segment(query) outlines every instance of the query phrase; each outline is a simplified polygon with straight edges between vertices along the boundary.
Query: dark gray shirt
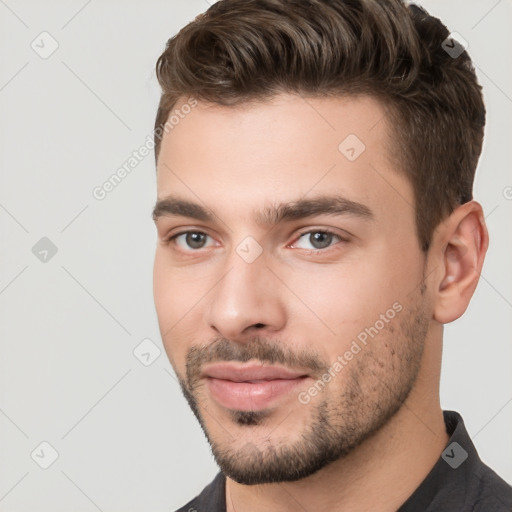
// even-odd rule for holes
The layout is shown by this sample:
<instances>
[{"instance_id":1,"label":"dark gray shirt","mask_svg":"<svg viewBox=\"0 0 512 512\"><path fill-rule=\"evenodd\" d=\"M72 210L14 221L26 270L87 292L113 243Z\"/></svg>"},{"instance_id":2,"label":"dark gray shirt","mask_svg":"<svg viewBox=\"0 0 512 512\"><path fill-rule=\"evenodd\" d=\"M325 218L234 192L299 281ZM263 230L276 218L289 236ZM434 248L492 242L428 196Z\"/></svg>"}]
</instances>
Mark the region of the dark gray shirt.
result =
<instances>
[{"instance_id":1,"label":"dark gray shirt","mask_svg":"<svg viewBox=\"0 0 512 512\"><path fill-rule=\"evenodd\" d=\"M512 487L481 461L464 425L462 417L456 411L443 411L446 429L450 439L441 456L432 469L412 495L401 506L396 512L512 512ZM176 512L226 512L225 477L220 471L214 479L198 496Z\"/></svg>"}]
</instances>

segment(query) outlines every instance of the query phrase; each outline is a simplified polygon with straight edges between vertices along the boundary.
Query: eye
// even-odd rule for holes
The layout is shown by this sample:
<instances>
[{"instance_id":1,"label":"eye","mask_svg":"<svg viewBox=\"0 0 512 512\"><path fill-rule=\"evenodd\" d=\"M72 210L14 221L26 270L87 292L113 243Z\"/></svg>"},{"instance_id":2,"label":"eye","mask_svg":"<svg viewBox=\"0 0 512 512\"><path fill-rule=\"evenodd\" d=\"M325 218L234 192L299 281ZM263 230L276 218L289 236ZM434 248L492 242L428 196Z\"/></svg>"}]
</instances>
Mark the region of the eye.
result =
<instances>
[{"instance_id":1,"label":"eye","mask_svg":"<svg viewBox=\"0 0 512 512\"><path fill-rule=\"evenodd\" d=\"M336 243L336 241L347 242L349 240L329 230L323 230L315 229L301 233L294 244L290 247L296 247L312 251L323 251ZM205 240L212 237L205 233L200 231L189 230L180 232L173 235L164 240L165 244L173 243L186 252L191 252L208 247ZM314 247L302 247L296 244L302 239L309 243Z\"/></svg>"},{"instance_id":2,"label":"eye","mask_svg":"<svg viewBox=\"0 0 512 512\"><path fill-rule=\"evenodd\" d=\"M309 250L320 251L330 247L332 244L333 239L337 239L339 241L343 241L347 242L348 240L333 232L326 230L312 230L302 233L297 240L299 241L303 238L313 246L313 250L309 247L298 247L300 248Z\"/></svg>"},{"instance_id":3,"label":"eye","mask_svg":"<svg viewBox=\"0 0 512 512\"><path fill-rule=\"evenodd\" d=\"M205 247L205 241L210 236L203 232L199 231L182 231L184 232L176 233L164 241L167 243L174 243L182 249L186 251L190 249L201 249ZM179 244L180 238L183 244ZM181 237L185 237L182 240Z\"/></svg>"}]
</instances>

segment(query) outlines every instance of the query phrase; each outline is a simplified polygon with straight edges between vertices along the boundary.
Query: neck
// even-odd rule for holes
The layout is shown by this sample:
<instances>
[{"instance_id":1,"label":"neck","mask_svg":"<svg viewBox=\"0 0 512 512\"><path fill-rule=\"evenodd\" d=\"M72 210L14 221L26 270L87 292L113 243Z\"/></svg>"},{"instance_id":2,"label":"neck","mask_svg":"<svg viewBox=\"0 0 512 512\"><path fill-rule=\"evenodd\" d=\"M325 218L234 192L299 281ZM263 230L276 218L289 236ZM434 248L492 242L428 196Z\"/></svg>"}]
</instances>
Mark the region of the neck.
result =
<instances>
[{"instance_id":1,"label":"neck","mask_svg":"<svg viewBox=\"0 0 512 512\"><path fill-rule=\"evenodd\" d=\"M358 512L377 509L382 512L395 512L418 487L436 463L449 440L439 401L439 379L442 335L437 342L431 339L426 342L423 363L414 388L398 412L376 433L365 441L344 458L334 462L311 476L295 482L286 482L249 486L239 484L230 479L226 478L226 494L227 512L261 512L271 510L275 512L290 512L303 509L321 512L347 510Z\"/></svg>"}]
</instances>

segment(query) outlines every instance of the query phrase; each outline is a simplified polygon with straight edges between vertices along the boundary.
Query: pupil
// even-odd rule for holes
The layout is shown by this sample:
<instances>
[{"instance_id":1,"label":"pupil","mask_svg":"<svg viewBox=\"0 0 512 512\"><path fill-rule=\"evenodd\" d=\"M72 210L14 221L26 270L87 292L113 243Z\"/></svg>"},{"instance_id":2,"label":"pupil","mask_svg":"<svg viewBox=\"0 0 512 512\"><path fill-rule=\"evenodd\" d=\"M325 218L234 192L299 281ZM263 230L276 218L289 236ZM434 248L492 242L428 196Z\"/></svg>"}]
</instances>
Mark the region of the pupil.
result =
<instances>
[{"instance_id":1,"label":"pupil","mask_svg":"<svg viewBox=\"0 0 512 512\"><path fill-rule=\"evenodd\" d=\"M310 236L312 236L315 243L311 244L318 248L323 248L328 246L329 244L331 235L321 232L315 232L315 233ZM320 247L317 247L317 242L320 242ZM322 243L322 238L324 239L324 243Z\"/></svg>"},{"instance_id":2,"label":"pupil","mask_svg":"<svg viewBox=\"0 0 512 512\"><path fill-rule=\"evenodd\" d=\"M187 244L191 247L196 248L200 248L204 240L202 240L203 234L198 232L192 232L194 233L189 233L187 236Z\"/></svg>"}]
</instances>

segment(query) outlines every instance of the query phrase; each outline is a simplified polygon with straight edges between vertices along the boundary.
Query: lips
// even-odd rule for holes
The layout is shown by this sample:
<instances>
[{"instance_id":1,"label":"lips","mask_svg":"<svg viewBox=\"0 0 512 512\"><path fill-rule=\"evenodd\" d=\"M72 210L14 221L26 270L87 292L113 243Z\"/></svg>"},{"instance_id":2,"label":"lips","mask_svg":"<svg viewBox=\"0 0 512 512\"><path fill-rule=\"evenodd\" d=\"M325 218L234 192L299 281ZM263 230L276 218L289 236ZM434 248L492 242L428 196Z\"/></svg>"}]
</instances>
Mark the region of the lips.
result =
<instances>
[{"instance_id":1,"label":"lips","mask_svg":"<svg viewBox=\"0 0 512 512\"><path fill-rule=\"evenodd\" d=\"M206 381L207 387L214 401L224 408L235 410L252 411L264 409L288 395L308 378L307 372L301 371L295 371L276 365L264 366L252 363L242 365L231 363L218 363L206 367L203 371L202 376Z\"/></svg>"},{"instance_id":2,"label":"lips","mask_svg":"<svg viewBox=\"0 0 512 512\"><path fill-rule=\"evenodd\" d=\"M267 381L281 379L293 379L307 375L306 372L295 372L283 367L276 366L246 365L235 365L224 363L208 366L203 372L203 376L236 382L263 381Z\"/></svg>"}]
</instances>

